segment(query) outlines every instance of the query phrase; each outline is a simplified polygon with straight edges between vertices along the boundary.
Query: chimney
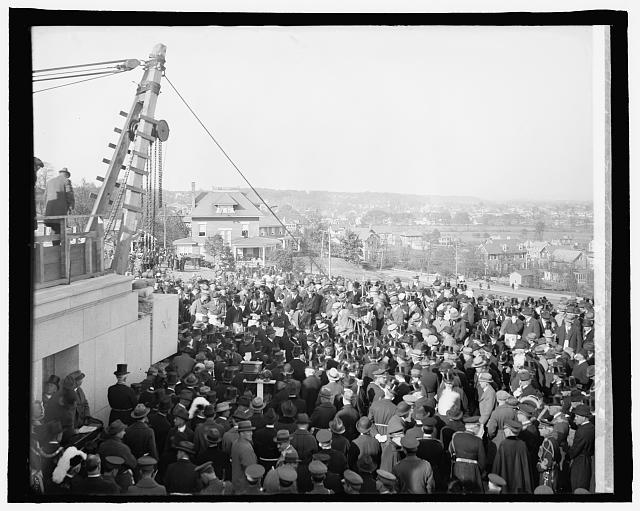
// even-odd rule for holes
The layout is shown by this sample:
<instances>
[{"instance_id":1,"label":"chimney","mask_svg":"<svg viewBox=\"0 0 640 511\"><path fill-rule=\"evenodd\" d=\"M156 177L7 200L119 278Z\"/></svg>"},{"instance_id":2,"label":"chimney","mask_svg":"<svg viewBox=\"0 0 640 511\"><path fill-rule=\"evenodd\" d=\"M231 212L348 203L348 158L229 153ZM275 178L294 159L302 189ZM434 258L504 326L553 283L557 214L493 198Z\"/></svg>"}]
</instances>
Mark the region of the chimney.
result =
<instances>
[{"instance_id":1,"label":"chimney","mask_svg":"<svg viewBox=\"0 0 640 511\"><path fill-rule=\"evenodd\" d=\"M191 182L192 196L192 210L195 209L196 203L196 191L195 187L196 183L195 182Z\"/></svg>"}]
</instances>

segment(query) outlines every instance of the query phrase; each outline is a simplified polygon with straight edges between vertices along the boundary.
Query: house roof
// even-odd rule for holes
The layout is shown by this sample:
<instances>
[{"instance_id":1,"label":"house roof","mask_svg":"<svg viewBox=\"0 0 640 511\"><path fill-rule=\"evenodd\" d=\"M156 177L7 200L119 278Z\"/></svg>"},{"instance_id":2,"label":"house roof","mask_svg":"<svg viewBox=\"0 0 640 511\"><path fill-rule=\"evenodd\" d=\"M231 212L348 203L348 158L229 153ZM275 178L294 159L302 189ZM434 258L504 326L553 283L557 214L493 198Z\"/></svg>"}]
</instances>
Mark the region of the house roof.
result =
<instances>
[{"instance_id":1,"label":"house roof","mask_svg":"<svg viewBox=\"0 0 640 511\"><path fill-rule=\"evenodd\" d=\"M529 250L539 252L543 250L544 248L549 246L548 242L542 241L538 241L534 242L531 242L529 246Z\"/></svg>"},{"instance_id":2,"label":"house roof","mask_svg":"<svg viewBox=\"0 0 640 511\"><path fill-rule=\"evenodd\" d=\"M199 219L218 218L241 217L260 217L264 214L246 197L244 193L237 191L225 191L223 192L214 191L208 192L197 201L196 205L191 214L192 219L199 218ZM234 205L234 213L216 213L217 206L229 206Z\"/></svg>"},{"instance_id":3,"label":"house roof","mask_svg":"<svg viewBox=\"0 0 640 511\"><path fill-rule=\"evenodd\" d=\"M198 241L191 237L187 237L189 238L184 238L173 241L173 245L199 245Z\"/></svg>"},{"instance_id":4,"label":"house roof","mask_svg":"<svg viewBox=\"0 0 640 511\"><path fill-rule=\"evenodd\" d=\"M512 271L511 275L516 274L518 274L524 277L525 276L530 276L535 275L535 272L531 270L517 270L513 272Z\"/></svg>"},{"instance_id":5,"label":"house roof","mask_svg":"<svg viewBox=\"0 0 640 511\"><path fill-rule=\"evenodd\" d=\"M263 215L265 216L260 217L259 222L259 227L281 227L281 226L280 222L276 219L276 217L270 213L267 213Z\"/></svg>"},{"instance_id":6,"label":"house roof","mask_svg":"<svg viewBox=\"0 0 640 511\"><path fill-rule=\"evenodd\" d=\"M583 252L579 250L575 250L558 248L553 250L551 254L553 260L557 262L570 263L574 262L581 256Z\"/></svg>"},{"instance_id":7,"label":"house roof","mask_svg":"<svg viewBox=\"0 0 640 511\"><path fill-rule=\"evenodd\" d=\"M485 243L482 247L490 254L518 253L526 252L526 248L520 249L519 246L523 242L519 240L509 239L501 239L497 240L492 240ZM502 249L506 244L506 251Z\"/></svg>"},{"instance_id":8,"label":"house roof","mask_svg":"<svg viewBox=\"0 0 640 511\"><path fill-rule=\"evenodd\" d=\"M250 248L275 247L281 245L281 241L275 238L259 237L249 237L247 238L238 238L231 240L231 245L235 248Z\"/></svg>"}]
</instances>

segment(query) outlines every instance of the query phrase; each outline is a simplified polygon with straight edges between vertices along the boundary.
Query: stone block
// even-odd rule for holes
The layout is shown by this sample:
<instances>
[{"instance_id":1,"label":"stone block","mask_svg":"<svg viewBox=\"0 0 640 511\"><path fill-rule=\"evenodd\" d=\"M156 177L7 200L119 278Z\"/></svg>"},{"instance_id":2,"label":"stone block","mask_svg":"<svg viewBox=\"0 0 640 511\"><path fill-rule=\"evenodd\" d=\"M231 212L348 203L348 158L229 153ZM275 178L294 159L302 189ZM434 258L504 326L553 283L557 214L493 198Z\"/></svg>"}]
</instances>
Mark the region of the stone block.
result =
<instances>
[{"instance_id":1,"label":"stone block","mask_svg":"<svg viewBox=\"0 0 640 511\"><path fill-rule=\"evenodd\" d=\"M116 298L108 302L110 305L110 323L112 330L137 320L138 315L137 294L131 291L130 293Z\"/></svg>"},{"instance_id":2,"label":"stone block","mask_svg":"<svg viewBox=\"0 0 640 511\"><path fill-rule=\"evenodd\" d=\"M35 321L33 335L33 352L32 356L33 360L41 359L47 356L51 355L78 344L83 341L83 311L80 310L60 315L46 321Z\"/></svg>"},{"instance_id":3,"label":"stone block","mask_svg":"<svg viewBox=\"0 0 640 511\"><path fill-rule=\"evenodd\" d=\"M150 316L145 316L132 323L128 324L123 328L125 332L125 359L128 365L128 369L131 373L128 377L129 382L135 382L142 381L146 376L146 371L151 364Z\"/></svg>"},{"instance_id":4,"label":"stone block","mask_svg":"<svg viewBox=\"0 0 640 511\"><path fill-rule=\"evenodd\" d=\"M178 308L178 299L177 295L167 294L154 294L153 298L151 340L151 358L154 363L174 354L177 348Z\"/></svg>"},{"instance_id":5,"label":"stone block","mask_svg":"<svg viewBox=\"0 0 640 511\"><path fill-rule=\"evenodd\" d=\"M89 304L93 302L99 301L102 297L101 290L98 289L76 294L69 298L69 303L70 307L78 307Z\"/></svg>"},{"instance_id":6,"label":"stone block","mask_svg":"<svg viewBox=\"0 0 640 511\"><path fill-rule=\"evenodd\" d=\"M42 376L42 360L40 359L32 362L31 377L31 395L32 401L41 400L42 396L43 385Z\"/></svg>"},{"instance_id":7,"label":"stone block","mask_svg":"<svg viewBox=\"0 0 640 511\"><path fill-rule=\"evenodd\" d=\"M107 398L107 390L115 381L114 372L118 363L126 363L125 352L125 332L123 327L118 329L113 330L95 338L95 369L94 374L95 402L94 406L96 410L108 405Z\"/></svg>"},{"instance_id":8,"label":"stone block","mask_svg":"<svg viewBox=\"0 0 640 511\"><path fill-rule=\"evenodd\" d=\"M96 402L95 396L96 384L95 386L96 360L96 349L95 338L81 343L78 347L78 368L85 373L86 377L82 385L84 391L90 406L93 415Z\"/></svg>"},{"instance_id":9,"label":"stone block","mask_svg":"<svg viewBox=\"0 0 640 511\"><path fill-rule=\"evenodd\" d=\"M91 339L99 336L111 329L111 309L114 302L112 299L108 301L99 303L95 303L86 308L82 309L83 313L84 339Z\"/></svg>"}]
</instances>

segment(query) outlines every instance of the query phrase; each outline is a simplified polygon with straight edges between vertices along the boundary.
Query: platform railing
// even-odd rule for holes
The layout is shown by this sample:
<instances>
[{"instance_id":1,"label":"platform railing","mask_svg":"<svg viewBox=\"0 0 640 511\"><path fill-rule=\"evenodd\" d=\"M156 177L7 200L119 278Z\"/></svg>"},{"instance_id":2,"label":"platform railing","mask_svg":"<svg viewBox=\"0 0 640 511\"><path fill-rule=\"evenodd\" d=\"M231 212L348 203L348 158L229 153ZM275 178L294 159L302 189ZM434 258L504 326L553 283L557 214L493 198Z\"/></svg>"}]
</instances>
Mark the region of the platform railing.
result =
<instances>
[{"instance_id":1,"label":"platform railing","mask_svg":"<svg viewBox=\"0 0 640 511\"><path fill-rule=\"evenodd\" d=\"M87 224L81 219L87 219L91 215L65 215L63 216L40 216L36 218L38 226L37 231L34 235L33 255L34 263L34 288L38 289L71 283L80 280L103 275L105 271L104 256L104 234L102 222L97 222L95 230L89 231L83 230L82 226ZM49 224L56 223L60 225L60 234L53 233L50 227L44 227L45 234L38 234L45 222ZM70 219L76 223L75 232L73 227L68 226Z\"/></svg>"}]
</instances>

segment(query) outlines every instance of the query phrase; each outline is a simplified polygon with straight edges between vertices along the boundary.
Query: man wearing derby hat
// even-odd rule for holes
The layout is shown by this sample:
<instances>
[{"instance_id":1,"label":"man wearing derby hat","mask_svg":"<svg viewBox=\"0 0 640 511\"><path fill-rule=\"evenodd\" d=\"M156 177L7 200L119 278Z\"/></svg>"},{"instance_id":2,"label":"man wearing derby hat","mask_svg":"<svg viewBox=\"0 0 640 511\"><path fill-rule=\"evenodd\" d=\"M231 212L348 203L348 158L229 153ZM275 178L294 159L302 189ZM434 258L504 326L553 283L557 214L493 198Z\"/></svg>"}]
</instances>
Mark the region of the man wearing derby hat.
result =
<instances>
[{"instance_id":1,"label":"man wearing derby hat","mask_svg":"<svg viewBox=\"0 0 640 511\"><path fill-rule=\"evenodd\" d=\"M257 459L251 442L254 429L249 420L243 420L238 423L237 428L239 437L233 444L231 449L232 482L235 493L244 488L246 481L244 475L245 471L249 466L257 463Z\"/></svg>"},{"instance_id":2,"label":"man wearing derby hat","mask_svg":"<svg viewBox=\"0 0 640 511\"><path fill-rule=\"evenodd\" d=\"M370 433L373 425L371 421L368 417L361 417L356 424L356 429L360 435L351 442L348 457L348 463L349 467L355 470L357 461L364 456L370 456L378 464L380 460L381 450L381 443L373 437Z\"/></svg>"},{"instance_id":3,"label":"man wearing derby hat","mask_svg":"<svg viewBox=\"0 0 640 511\"><path fill-rule=\"evenodd\" d=\"M149 455L157 459L158 457L154 431L149 426L147 417L150 411L144 404L138 404L130 414L134 422L128 427L123 438L123 442L130 448L133 455L137 458L145 455Z\"/></svg>"},{"instance_id":4,"label":"man wearing derby hat","mask_svg":"<svg viewBox=\"0 0 640 511\"><path fill-rule=\"evenodd\" d=\"M136 458L129 447L122 440L125 434L126 427L124 423L118 419L109 425L106 431L107 438L102 441L98 447L97 452L103 461L108 456L117 456L123 459L126 466L131 469L135 469L137 463Z\"/></svg>"},{"instance_id":5,"label":"man wearing derby hat","mask_svg":"<svg viewBox=\"0 0 640 511\"><path fill-rule=\"evenodd\" d=\"M572 409L575 416L575 422L577 426L573 442L567 452L567 456L571 461L570 477L571 489L574 491L579 488L592 490L593 461L594 455L595 431L594 425L591 421L592 414L588 405L581 404Z\"/></svg>"},{"instance_id":6,"label":"man wearing derby hat","mask_svg":"<svg viewBox=\"0 0 640 511\"><path fill-rule=\"evenodd\" d=\"M192 463L190 456L195 455L194 444L188 441L181 440L174 445L176 452L176 461L169 466L164 477L164 483L169 494L180 495L189 495L197 492L202 488L202 483L199 474L196 470L196 465Z\"/></svg>"}]
</instances>

